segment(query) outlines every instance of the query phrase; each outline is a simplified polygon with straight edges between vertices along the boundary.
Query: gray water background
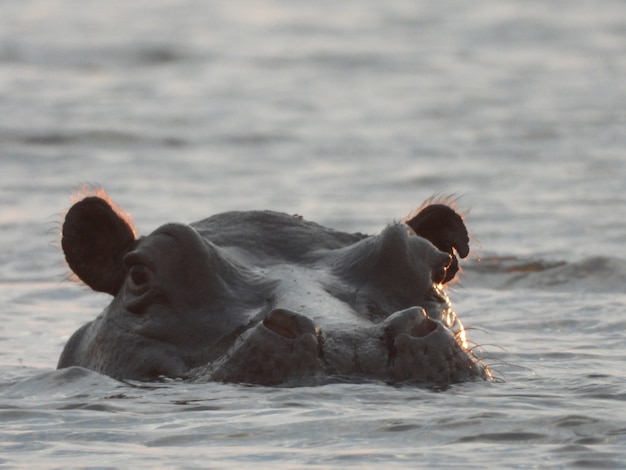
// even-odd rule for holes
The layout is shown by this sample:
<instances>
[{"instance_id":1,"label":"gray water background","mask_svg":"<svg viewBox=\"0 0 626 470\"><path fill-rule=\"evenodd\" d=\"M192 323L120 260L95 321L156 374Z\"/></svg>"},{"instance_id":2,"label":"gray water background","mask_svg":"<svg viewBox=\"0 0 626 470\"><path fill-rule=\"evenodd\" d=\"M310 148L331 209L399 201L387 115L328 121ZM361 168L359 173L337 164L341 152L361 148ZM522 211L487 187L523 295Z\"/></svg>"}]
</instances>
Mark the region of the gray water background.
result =
<instances>
[{"instance_id":1,"label":"gray water background","mask_svg":"<svg viewBox=\"0 0 626 470\"><path fill-rule=\"evenodd\" d=\"M626 5L622 0L462 1L138 1L1 0L0 11L0 468L289 468L310 467L413 468L623 468L626 457L626 131ZM221 384L123 383L84 370L54 371L57 359L70 334L101 311L110 298L69 282L58 241L59 226L73 191L85 183L102 185L132 216L143 235L169 221L191 222L224 210L268 208L293 213L340 230L376 233L435 194L456 194L471 231L473 253L461 282L450 291L457 312L502 382L458 384L444 391L370 383L296 388L271 388Z\"/></svg>"}]
</instances>

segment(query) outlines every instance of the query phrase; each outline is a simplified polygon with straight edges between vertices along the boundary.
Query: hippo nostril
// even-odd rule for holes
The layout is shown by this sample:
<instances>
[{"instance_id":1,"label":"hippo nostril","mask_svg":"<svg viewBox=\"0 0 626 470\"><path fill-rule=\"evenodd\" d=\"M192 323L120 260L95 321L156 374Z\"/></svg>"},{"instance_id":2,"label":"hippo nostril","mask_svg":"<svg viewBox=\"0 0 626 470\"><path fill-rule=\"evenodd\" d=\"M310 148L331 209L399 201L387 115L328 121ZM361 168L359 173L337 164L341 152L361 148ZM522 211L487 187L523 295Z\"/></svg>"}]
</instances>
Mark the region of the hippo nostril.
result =
<instances>
[{"instance_id":1,"label":"hippo nostril","mask_svg":"<svg viewBox=\"0 0 626 470\"><path fill-rule=\"evenodd\" d=\"M266 328L288 339L294 339L299 336L300 332L298 326L296 318L288 312L284 310L274 310L264 319L263 323Z\"/></svg>"},{"instance_id":2,"label":"hippo nostril","mask_svg":"<svg viewBox=\"0 0 626 470\"><path fill-rule=\"evenodd\" d=\"M426 318L419 323L415 325L413 325L409 331L409 334L414 337L424 337L433 332L437 329L437 324L430 319Z\"/></svg>"},{"instance_id":3,"label":"hippo nostril","mask_svg":"<svg viewBox=\"0 0 626 470\"><path fill-rule=\"evenodd\" d=\"M299 314L282 309L276 309L271 311L263 321L263 325L268 329L288 339L294 339L308 332L315 333L315 325L309 318Z\"/></svg>"},{"instance_id":4,"label":"hippo nostril","mask_svg":"<svg viewBox=\"0 0 626 470\"><path fill-rule=\"evenodd\" d=\"M266 318L264 321L264 326L269 329L282 336L289 339L294 339L297 337L297 333L295 329L295 325L291 320L283 318L278 319L274 317L270 318Z\"/></svg>"}]
</instances>

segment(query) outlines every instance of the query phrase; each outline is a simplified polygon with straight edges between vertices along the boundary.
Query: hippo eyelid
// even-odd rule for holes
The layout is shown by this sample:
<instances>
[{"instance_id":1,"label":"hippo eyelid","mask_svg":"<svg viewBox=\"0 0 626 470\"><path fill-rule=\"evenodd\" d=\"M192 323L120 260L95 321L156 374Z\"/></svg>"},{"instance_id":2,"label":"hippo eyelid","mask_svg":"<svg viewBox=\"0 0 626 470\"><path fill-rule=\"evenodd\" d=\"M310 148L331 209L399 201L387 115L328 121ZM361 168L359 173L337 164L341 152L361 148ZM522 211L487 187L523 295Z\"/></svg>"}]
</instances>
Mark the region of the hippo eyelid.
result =
<instances>
[{"instance_id":1,"label":"hippo eyelid","mask_svg":"<svg viewBox=\"0 0 626 470\"><path fill-rule=\"evenodd\" d=\"M123 259L123 265L126 271L130 271L133 266L143 266L147 268L152 271L154 271L154 267L147 257L135 251L132 251L125 255Z\"/></svg>"},{"instance_id":2,"label":"hippo eyelid","mask_svg":"<svg viewBox=\"0 0 626 470\"><path fill-rule=\"evenodd\" d=\"M442 251L438 251L435 255L431 257L428 263L432 268L437 268L441 267L448 268L453 262L453 255L447 253Z\"/></svg>"}]
</instances>

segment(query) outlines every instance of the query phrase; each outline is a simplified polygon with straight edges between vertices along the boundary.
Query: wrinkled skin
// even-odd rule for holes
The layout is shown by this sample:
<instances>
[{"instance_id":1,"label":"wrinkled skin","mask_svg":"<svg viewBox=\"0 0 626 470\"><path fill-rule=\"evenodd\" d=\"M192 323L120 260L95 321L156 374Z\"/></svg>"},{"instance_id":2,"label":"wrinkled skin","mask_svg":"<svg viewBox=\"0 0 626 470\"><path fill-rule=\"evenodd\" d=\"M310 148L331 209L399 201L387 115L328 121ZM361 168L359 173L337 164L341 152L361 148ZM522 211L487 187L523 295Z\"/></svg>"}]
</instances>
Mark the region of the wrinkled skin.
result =
<instances>
[{"instance_id":1,"label":"wrinkled skin","mask_svg":"<svg viewBox=\"0 0 626 470\"><path fill-rule=\"evenodd\" d=\"M68 340L57 367L82 366L119 379L149 380L164 377L260 384L305 383L336 377L346 380L375 379L392 383L407 381L429 384L445 384L491 377L488 369L468 350L462 326L450 306L442 286L454 278L458 268L457 256L467 257L470 243L461 217L445 204L431 204L406 221L390 224L376 237L338 232L294 216L268 211L232 212L220 214L190 225L166 224L147 236L136 239L133 230L113 204L95 195L77 202L69 211L64 222L62 245L69 266L80 279L95 290L112 294L113 301L96 319L83 326Z\"/></svg>"}]
</instances>

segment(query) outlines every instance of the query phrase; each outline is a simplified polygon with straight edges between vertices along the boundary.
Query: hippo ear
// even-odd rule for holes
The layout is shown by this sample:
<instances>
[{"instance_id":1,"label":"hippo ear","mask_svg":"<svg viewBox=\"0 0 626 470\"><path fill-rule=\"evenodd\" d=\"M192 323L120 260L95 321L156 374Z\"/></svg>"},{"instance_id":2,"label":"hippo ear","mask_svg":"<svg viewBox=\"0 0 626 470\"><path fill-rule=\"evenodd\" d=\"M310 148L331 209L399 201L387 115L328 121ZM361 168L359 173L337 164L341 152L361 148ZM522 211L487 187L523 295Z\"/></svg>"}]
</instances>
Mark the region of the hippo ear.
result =
<instances>
[{"instance_id":1,"label":"hippo ear","mask_svg":"<svg viewBox=\"0 0 626 470\"><path fill-rule=\"evenodd\" d=\"M96 291L105 292L115 296L125 280L125 271L123 265L123 257L133 246L135 242L135 233L130 223L105 200L96 196L89 196L74 204L66 215L62 230L62 246L67 263L75 274L86 284Z\"/></svg>"},{"instance_id":2,"label":"hippo ear","mask_svg":"<svg viewBox=\"0 0 626 470\"><path fill-rule=\"evenodd\" d=\"M443 282L447 282L453 279L458 270L458 261L454 254L454 249L462 259L469 255L469 236L465 225L461 216L450 207L444 204L432 204L425 207L414 216L409 216L410 218L404 222L411 227L416 234L428 240L440 250L448 253L453 256L451 265L448 267L446 276Z\"/></svg>"}]
</instances>

